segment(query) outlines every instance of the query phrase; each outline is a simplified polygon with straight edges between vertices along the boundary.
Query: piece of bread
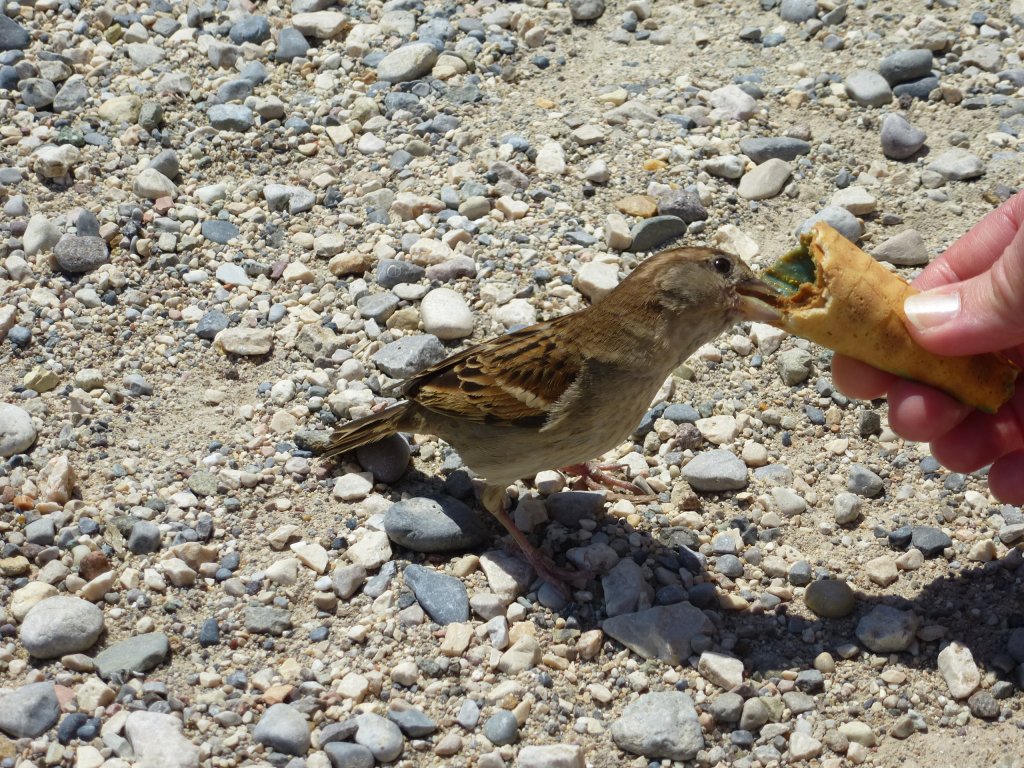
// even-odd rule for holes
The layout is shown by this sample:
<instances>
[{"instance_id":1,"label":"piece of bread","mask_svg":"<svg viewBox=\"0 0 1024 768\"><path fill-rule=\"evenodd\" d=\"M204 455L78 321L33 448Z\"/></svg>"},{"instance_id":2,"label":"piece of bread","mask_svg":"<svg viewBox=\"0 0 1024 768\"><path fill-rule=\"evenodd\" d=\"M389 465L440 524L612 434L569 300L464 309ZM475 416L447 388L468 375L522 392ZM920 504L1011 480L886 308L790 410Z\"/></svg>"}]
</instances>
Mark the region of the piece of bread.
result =
<instances>
[{"instance_id":1,"label":"piece of bread","mask_svg":"<svg viewBox=\"0 0 1024 768\"><path fill-rule=\"evenodd\" d=\"M917 291L824 222L818 222L801 240L801 246L783 257L762 276L784 296L775 303L781 315L776 325L808 340L891 373L939 388L963 403L986 412L995 412L1012 396L1018 367L998 353L953 357L935 355L916 344L907 329L903 307L905 298Z\"/></svg>"}]
</instances>

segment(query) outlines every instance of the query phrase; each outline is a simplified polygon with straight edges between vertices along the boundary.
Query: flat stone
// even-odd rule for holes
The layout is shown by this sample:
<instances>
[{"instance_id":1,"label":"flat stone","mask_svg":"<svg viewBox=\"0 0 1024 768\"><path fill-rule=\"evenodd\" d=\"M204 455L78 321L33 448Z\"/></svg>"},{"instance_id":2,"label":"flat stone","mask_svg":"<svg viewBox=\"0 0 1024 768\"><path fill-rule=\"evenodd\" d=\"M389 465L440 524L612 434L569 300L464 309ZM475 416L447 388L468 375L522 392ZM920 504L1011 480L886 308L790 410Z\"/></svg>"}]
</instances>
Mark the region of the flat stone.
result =
<instances>
[{"instance_id":1,"label":"flat stone","mask_svg":"<svg viewBox=\"0 0 1024 768\"><path fill-rule=\"evenodd\" d=\"M386 55L377 65L377 75L379 80L397 83L418 79L429 73L436 63L439 55L437 50L431 43L412 43L403 46Z\"/></svg>"},{"instance_id":2,"label":"flat stone","mask_svg":"<svg viewBox=\"0 0 1024 768\"><path fill-rule=\"evenodd\" d=\"M892 86L930 75L933 61L933 52L928 49L897 50L883 58L878 67L879 74Z\"/></svg>"},{"instance_id":3,"label":"flat stone","mask_svg":"<svg viewBox=\"0 0 1024 768\"><path fill-rule=\"evenodd\" d=\"M138 196L146 199L155 200L164 197L174 198L177 193L177 189L173 182L154 168L145 168L137 175L133 185L133 192Z\"/></svg>"},{"instance_id":4,"label":"flat stone","mask_svg":"<svg viewBox=\"0 0 1024 768\"><path fill-rule=\"evenodd\" d=\"M782 0L779 11L780 15L783 20L795 23L802 23L816 17L817 8L815 0Z\"/></svg>"},{"instance_id":5,"label":"flat stone","mask_svg":"<svg viewBox=\"0 0 1024 768\"><path fill-rule=\"evenodd\" d=\"M811 144L803 139L784 137L765 137L745 138L740 140L740 151L756 164L760 165L772 159L791 161L802 155L808 154L811 149Z\"/></svg>"},{"instance_id":6,"label":"flat stone","mask_svg":"<svg viewBox=\"0 0 1024 768\"><path fill-rule=\"evenodd\" d=\"M679 664L693 653L691 642L696 635L713 634L713 628L703 611L688 603L683 602L665 606L659 606L628 614L622 614L602 621L602 630L644 658L651 659L656 658L670 665Z\"/></svg>"},{"instance_id":7,"label":"flat stone","mask_svg":"<svg viewBox=\"0 0 1024 768\"><path fill-rule=\"evenodd\" d=\"M291 25L305 36L321 39L332 39L341 33L349 22L348 17L342 12L331 10L318 10L314 11L293 14L291 18Z\"/></svg>"},{"instance_id":8,"label":"flat stone","mask_svg":"<svg viewBox=\"0 0 1024 768\"><path fill-rule=\"evenodd\" d=\"M833 227L844 237L852 242L857 242L863 233L863 225L854 215L844 208L833 205L829 205L806 219L797 229L795 233L798 237L808 232L818 221L823 221Z\"/></svg>"},{"instance_id":9,"label":"flat stone","mask_svg":"<svg viewBox=\"0 0 1024 768\"><path fill-rule=\"evenodd\" d=\"M0 51L21 50L28 48L31 40L28 32L19 23L2 13L0 13Z\"/></svg>"},{"instance_id":10,"label":"flat stone","mask_svg":"<svg viewBox=\"0 0 1024 768\"><path fill-rule=\"evenodd\" d=\"M941 175L944 179L954 181L967 180L979 177L985 173L985 166L981 158L969 151L961 148L953 148L944 152L928 165L928 169Z\"/></svg>"},{"instance_id":11,"label":"flat stone","mask_svg":"<svg viewBox=\"0 0 1024 768\"><path fill-rule=\"evenodd\" d=\"M48 659L88 650L98 639L104 628L103 613L97 606L80 598L66 595L50 597L35 604L25 617L21 625L19 635L21 643L33 658Z\"/></svg>"},{"instance_id":12,"label":"flat stone","mask_svg":"<svg viewBox=\"0 0 1024 768\"><path fill-rule=\"evenodd\" d=\"M688 226L686 222L675 216L653 216L637 223L631 228L632 240L630 252L640 252L654 250L671 240L686 233Z\"/></svg>"},{"instance_id":13,"label":"flat stone","mask_svg":"<svg viewBox=\"0 0 1024 768\"><path fill-rule=\"evenodd\" d=\"M437 337L429 334L419 334L404 337L385 346L372 356L373 363L391 378L407 378L420 371L443 360L448 354Z\"/></svg>"},{"instance_id":14,"label":"flat stone","mask_svg":"<svg viewBox=\"0 0 1024 768\"><path fill-rule=\"evenodd\" d=\"M323 745L322 749L327 755L331 763L332 768L373 768L375 763L373 753L367 748L359 744L341 741L333 741Z\"/></svg>"},{"instance_id":15,"label":"flat stone","mask_svg":"<svg viewBox=\"0 0 1024 768\"><path fill-rule=\"evenodd\" d=\"M106 680L118 672L133 672L142 673L150 671L163 663L170 651L168 636L160 632L153 632L127 638L108 647L99 653L94 659L97 675Z\"/></svg>"},{"instance_id":16,"label":"flat stone","mask_svg":"<svg viewBox=\"0 0 1024 768\"><path fill-rule=\"evenodd\" d=\"M755 99L736 84L730 84L713 90L709 95L708 104L716 110L732 120L741 121L748 120L759 112L759 108Z\"/></svg>"},{"instance_id":17,"label":"flat stone","mask_svg":"<svg viewBox=\"0 0 1024 768\"><path fill-rule=\"evenodd\" d=\"M886 240L872 250L872 255L879 260L888 262L898 266L921 266L929 263L930 259L927 246L921 234L915 230L905 230Z\"/></svg>"},{"instance_id":18,"label":"flat stone","mask_svg":"<svg viewBox=\"0 0 1024 768\"><path fill-rule=\"evenodd\" d=\"M703 732L692 700L688 694L678 691L662 691L643 694L624 709L621 716L612 724L610 731L615 744L621 749L629 753L641 755L648 760L658 760L664 758L683 761L692 760L704 746Z\"/></svg>"},{"instance_id":19,"label":"flat stone","mask_svg":"<svg viewBox=\"0 0 1024 768\"><path fill-rule=\"evenodd\" d=\"M887 105L892 101L893 93L887 80L875 71L862 69L851 72L844 80L844 85L851 100L864 107L879 107Z\"/></svg>"},{"instance_id":20,"label":"flat stone","mask_svg":"<svg viewBox=\"0 0 1024 768\"><path fill-rule=\"evenodd\" d=\"M585 768L586 764L584 746L577 744L548 744L524 746L520 749L516 757L515 768Z\"/></svg>"},{"instance_id":21,"label":"flat stone","mask_svg":"<svg viewBox=\"0 0 1024 768\"><path fill-rule=\"evenodd\" d=\"M248 107L238 104L217 104L210 107L207 114L211 127L217 130L232 132L247 132L255 123L253 111Z\"/></svg>"},{"instance_id":22,"label":"flat stone","mask_svg":"<svg viewBox=\"0 0 1024 768\"><path fill-rule=\"evenodd\" d=\"M254 634L265 634L277 636L281 635L292 627L291 614L286 609L269 606L248 606L245 611L244 621L246 630Z\"/></svg>"},{"instance_id":23,"label":"flat stone","mask_svg":"<svg viewBox=\"0 0 1024 768\"><path fill-rule=\"evenodd\" d=\"M757 166L750 171L744 174L740 181L737 191L738 195L746 199L755 200L768 199L776 196L782 191L792 172L790 164L781 159L772 158Z\"/></svg>"},{"instance_id":24,"label":"flat stone","mask_svg":"<svg viewBox=\"0 0 1024 768\"><path fill-rule=\"evenodd\" d=\"M384 527L389 537L397 544L417 552L431 553L464 550L478 545L487 539L488 531L476 513L470 508L456 499L446 496L431 498L415 497L397 502L387 510L384 520Z\"/></svg>"},{"instance_id":25,"label":"flat stone","mask_svg":"<svg viewBox=\"0 0 1024 768\"><path fill-rule=\"evenodd\" d=\"M406 585L410 587L420 605L430 618L442 626L452 623L469 621L469 605L468 594L464 583L456 578L419 565L408 565L404 571Z\"/></svg>"},{"instance_id":26,"label":"flat stone","mask_svg":"<svg viewBox=\"0 0 1024 768\"><path fill-rule=\"evenodd\" d=\"M958 642L952 642L939 652L937 662L938 669L954 699L963 699L968 697L977 689L981 682L981 674L968 647Z\"/></svg>"},{"instance_id":27,"label":"flat stone","mask_svg":"<svg viewBox=\"0 0 1024 768\"><path fill-rule=\"evenodd\" d=\"M744 489L748 483L747 468L743 461L730 451L723 449L718 449L700 453L682 468L682 476L696 492L718 492Z\"/></svg>"},{"instance_id":28,"label":"flat stone","mask_svg":"<svg viewBox=\"0 0 1024 768\"><path fill-rule=\"evenodd\" d=\"M880 494L884 489L884 482L878 475L862 464L854 464L850 466L847 484L848 491L864 497L872 498Z\"/></svg>"},{"instance_id":29,"label":"flat stone","mask_svg":"<svg viewBox=\"0 0 1024 768\"><path fill-rule=\"evenodd\" d=\"M226 353L247 356L258 356L267 354L273 346L273 331L268 328L257 328L235 327L222 330L214 338L214 346Z\"/></svg>"},{"instance_id":30,"label":"flat stone","mask_svg":"<svg viewBox=\"0 0 1024 768\"><path fill-rule=\"evenodd\" d=\"M949 536L939 529L931 526L912 526L911 546L921 551L926 557L941 555L945 549L952 546L952 542Z\"/></svg>"},{"instance_id":31,"label":"flat stone","mask_svg":"<svg viewBox=\"0 0 1024 768\"><path fill-rule=\"evenodd\" d=\"M51 728L57 721L60 715L60 707L53 682L39 682L21 686L6 694L0 694L0 731L13 738L36 738Z\"/></svg>"},{"instance_id":32,"label":"flat stone","mask_svg":"<svg viewBox=\"0 0 1024 768\"><path fill-rule=\"evenodd\" d=\"M133 759L137 764L165 768L196 768L200 765L199 756L199 747L191 743L182 733L182 721L174 715L144 711L130 711L125 722L125 735L133 753Z\"/></svg>"},{"instance_id":33,"label":"flat stone","mask_svg":"<svg viewBox=\"0 0 1024 768\"><path fill-rule=\"evenodd\" d=\"M741 685L743 680L743 660L723 654L706 651L699 658L697 669L700 674L710 682L727 691L734 689Z\"/></svg>"}]
</instances>

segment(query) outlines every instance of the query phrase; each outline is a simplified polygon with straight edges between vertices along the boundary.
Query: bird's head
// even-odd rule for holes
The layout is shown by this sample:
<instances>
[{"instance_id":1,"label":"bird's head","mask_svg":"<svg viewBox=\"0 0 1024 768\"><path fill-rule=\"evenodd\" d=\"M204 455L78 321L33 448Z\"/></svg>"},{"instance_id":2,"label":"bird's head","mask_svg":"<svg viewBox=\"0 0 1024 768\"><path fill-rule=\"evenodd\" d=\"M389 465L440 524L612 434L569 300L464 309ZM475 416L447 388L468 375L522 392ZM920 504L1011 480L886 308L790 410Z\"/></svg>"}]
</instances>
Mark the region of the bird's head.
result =
<instances>
[{"instance_id":1,"label":"bird's head","mask_svg":"<svg viewBox=\"0 0 1024 768\"><path fill-rule=\"evenodd\" d=\"M701 247L669 249L647 260L632 273L629 279L641 281L653 288L653 297L663 310L691 317L695 323L701 315L706 315L707 319L724 327L740 319L770 322L779 316L773 305L778 296L774 289L756 276L740 257L716 249Z\"/></svg>"}]
</instances>

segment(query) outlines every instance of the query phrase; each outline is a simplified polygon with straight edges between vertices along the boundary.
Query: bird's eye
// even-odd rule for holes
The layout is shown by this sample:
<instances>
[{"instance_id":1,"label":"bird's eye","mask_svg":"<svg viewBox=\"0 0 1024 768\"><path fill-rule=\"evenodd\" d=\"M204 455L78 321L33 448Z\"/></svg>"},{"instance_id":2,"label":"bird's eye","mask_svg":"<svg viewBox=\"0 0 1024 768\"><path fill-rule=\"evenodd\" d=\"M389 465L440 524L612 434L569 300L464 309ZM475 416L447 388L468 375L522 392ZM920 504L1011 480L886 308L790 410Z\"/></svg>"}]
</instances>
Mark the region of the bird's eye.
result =
<instances>
[{"instance_id":1,"label":"bird's eye","mask_svg":"<svg viewBox=\"0 0 1024 768\"><path fill-rule=\"evenodd\" d=\"M727 258L723 257L717 257L712 262L713 267L719 274L728 276L731 272L733 267L732 261Z\"/></svg>"}]
</instances>

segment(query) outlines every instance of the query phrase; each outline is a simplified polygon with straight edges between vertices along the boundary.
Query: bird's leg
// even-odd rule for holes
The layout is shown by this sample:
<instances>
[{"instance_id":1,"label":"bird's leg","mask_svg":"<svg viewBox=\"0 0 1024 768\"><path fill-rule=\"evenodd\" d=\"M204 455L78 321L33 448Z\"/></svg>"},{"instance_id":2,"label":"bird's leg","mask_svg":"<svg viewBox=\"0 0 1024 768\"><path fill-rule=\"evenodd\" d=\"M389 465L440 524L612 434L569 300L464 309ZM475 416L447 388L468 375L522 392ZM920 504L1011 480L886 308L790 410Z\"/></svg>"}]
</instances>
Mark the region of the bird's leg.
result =
<instances>
[{"instance_id":1,"label":"bird's leg","mask_svg":"<svg viewBox=\"0 0 1024 768\"><path fill-rule=\"evenodd\" d=\"M507 495L504 486L486 484L480 497L482 504L509 533L527 561L538 575L557 589L567 598L572 596L567 584L579 589L584 587L592 574L582 571L571 571L557 566L531 543L526 536L516 525L506 509Z\"/></svg>"},{"instance_id":2,"label":"bird's leg","mask_svg":"<svg viewBox=\"0 0 1024 768\"><path fill-rule=\"evenodd\" d=\"M620 479L608 474L607 470L622 469L622 464L598 464L594 461L580 464L572 465L559 469L564 473L578 476L585 489L594 490L604 488L612 490L618 489L628 492L624 494L612 494L616 497L637 501L648 499L652 500L655 498L643 488L633 483Z\"/></svg>"}]
</instances>

